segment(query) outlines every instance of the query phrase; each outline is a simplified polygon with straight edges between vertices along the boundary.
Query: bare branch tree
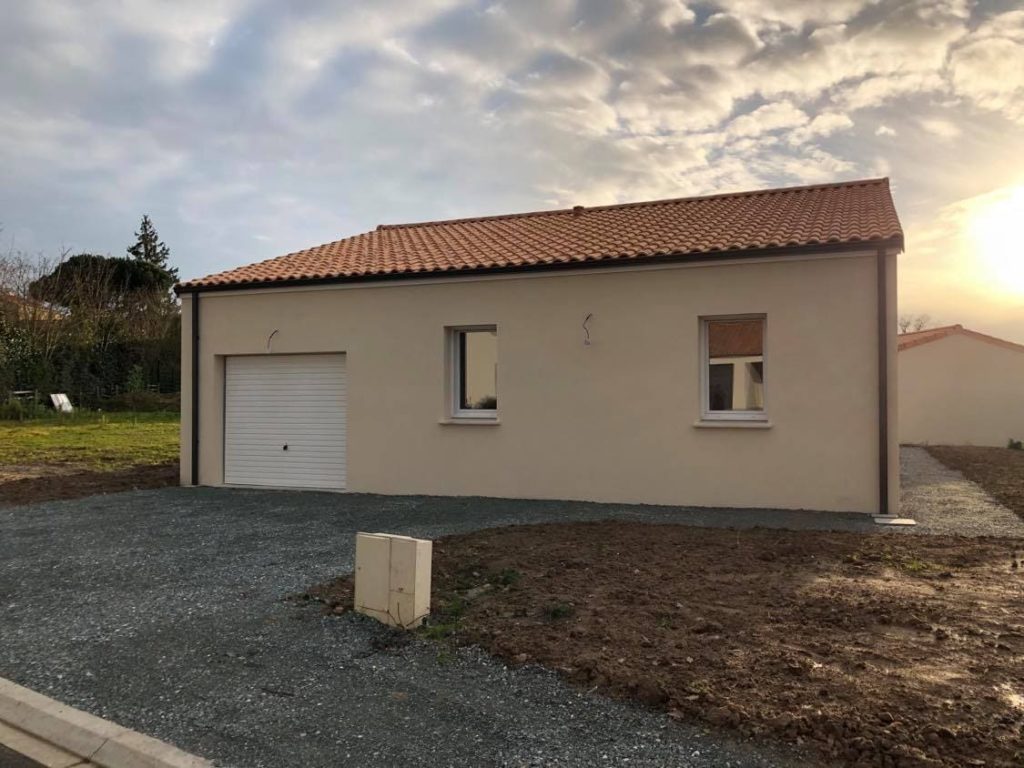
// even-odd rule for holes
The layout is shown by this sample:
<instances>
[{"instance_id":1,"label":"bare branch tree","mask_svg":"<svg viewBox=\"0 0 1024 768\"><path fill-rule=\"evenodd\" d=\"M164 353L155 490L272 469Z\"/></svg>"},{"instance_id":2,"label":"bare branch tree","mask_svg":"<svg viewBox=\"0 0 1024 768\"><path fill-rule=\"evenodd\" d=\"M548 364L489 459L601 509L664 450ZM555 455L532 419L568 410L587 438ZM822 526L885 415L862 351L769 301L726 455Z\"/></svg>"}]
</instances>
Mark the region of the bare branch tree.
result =
<instances>
[{"instance_id":1,"label":"bare branch tree","mask_svg":"<svg viewBox=\"0 0 1024 768\"><path fill-rule=\"evenodd\" d=\"M7 254L0 254L0 309L7 324L19 327L37 354L43 359L50 359L65 330L60 322L60 311L47 303L32 297L30 288L33 283L54 268L55 261L41 255L32 256L9 248Z\"/></svg>"},{"instance_id":2,"label":"bare branch tree","mask_svg":"<svg viewBox=\"0 0 1024 768\"><path fill-rule=\"evenodd\" d=\"M931 316L927 314L901 314L898 319L898 328L900 333L904 333L917 332L934 326Z\"/></svg>"}]
</instances>

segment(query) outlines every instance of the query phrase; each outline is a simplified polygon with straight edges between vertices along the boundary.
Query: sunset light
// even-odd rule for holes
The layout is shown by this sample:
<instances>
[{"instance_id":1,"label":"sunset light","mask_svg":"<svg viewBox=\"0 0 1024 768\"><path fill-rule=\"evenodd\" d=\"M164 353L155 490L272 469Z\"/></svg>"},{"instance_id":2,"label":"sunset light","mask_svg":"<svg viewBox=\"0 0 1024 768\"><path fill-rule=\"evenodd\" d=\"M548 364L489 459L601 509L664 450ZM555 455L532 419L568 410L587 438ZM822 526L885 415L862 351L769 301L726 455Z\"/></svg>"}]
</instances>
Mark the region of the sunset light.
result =
<instances>
[{"instance_id":1,"label":"sunset light","mask_svg":"<svg viewBox=\"0 0 1024 768\"><path fill-rule=\"evenodd\" d=\"M992 198L972 213L969 223L969 245L976 249L977 258L985 271L984 280L995 283L1003 292L1024 296L1024 247L1020 234L1021 223L1024 219L1024 185L1007 189Z\"/></svg>"}]
</instances>

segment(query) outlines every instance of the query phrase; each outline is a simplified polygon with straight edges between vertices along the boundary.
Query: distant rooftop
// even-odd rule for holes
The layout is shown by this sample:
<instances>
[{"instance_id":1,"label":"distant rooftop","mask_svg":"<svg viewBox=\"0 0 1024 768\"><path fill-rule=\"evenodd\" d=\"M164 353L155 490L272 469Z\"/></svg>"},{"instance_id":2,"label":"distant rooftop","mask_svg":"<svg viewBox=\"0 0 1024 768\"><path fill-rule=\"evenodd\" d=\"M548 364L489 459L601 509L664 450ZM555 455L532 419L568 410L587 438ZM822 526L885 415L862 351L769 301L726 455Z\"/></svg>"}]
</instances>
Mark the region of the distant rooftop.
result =
<instances>
[{"instance_id":1,"label":"distant rooftop","mask_svg":"<svg viewBox=\"0 0 1024 768\"><path fill-rule=\"evenodd\" d=\"M898 349L901 351L940 340L955 335L959 335L1006 348L1024 352L1024 345L1019 344L978 332L966 329L961 324L956 324L906 333L898 335Z\"/></svg>"}]
</instances>

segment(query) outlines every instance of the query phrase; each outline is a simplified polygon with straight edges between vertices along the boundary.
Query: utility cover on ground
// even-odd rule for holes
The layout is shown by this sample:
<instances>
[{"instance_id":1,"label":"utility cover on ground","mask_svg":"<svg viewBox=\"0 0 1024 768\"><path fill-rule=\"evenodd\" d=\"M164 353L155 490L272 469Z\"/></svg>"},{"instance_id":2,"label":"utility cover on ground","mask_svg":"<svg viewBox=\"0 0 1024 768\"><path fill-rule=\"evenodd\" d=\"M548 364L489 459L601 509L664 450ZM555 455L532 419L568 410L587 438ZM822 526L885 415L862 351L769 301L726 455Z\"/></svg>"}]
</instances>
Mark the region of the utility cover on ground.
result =
<instances>
[{"instance_id":1,"label":"utility cover on ground","mask_svg":"<svg viewBox=\"0 0 1024 768\"><path fill-rule=\"evenodd\" d=\"M355 594L354 603L355 610L393 626L412 628L420 625L430 609L432 541L397 535L380 533L357 533L356 540Z\"/></svg>"}]
</instances>

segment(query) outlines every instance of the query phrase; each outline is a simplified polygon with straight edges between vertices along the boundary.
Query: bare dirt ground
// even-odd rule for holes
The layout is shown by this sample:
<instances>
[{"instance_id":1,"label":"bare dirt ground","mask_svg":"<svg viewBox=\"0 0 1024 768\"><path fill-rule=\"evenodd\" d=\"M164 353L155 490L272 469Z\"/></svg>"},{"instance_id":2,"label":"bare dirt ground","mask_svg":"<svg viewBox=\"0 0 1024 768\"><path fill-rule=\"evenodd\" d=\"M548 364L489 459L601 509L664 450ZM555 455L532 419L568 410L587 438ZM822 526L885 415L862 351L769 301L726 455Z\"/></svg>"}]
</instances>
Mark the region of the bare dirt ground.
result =
<instances>
[{"instance_id":1,"label":"bare dirt ground","mask_svg":"<svg viewBox=\"0 0 1024 768\"><path fill-rule=\"evenodd\" d=\"M1024 519L1024 451L1005 448L970 446L927 446L926 450L935 458L951 469L959 471L968 479L978 484L994 498Z\"/></svg>"},{"instance_id":2,"label":"bare dirt ground","mask_svg":"<svg viewBox=\"0 0 1024 768\"><path fill-rule=\"evenodd\" d=\"M0 465L0 507L63 499L71 499L99 494L176 485L179 479L177 463L154 465L141 465L119 470L105 471L88 470L72 464Z\"/></svg>"},{"instance_id":3,"label":"bare dirt ground","mask_svg":"<svg viewBox=\"0 0 1024 768\"><path fill-rule=\"evenodd\" d=\"M1024 539L877 535L766 530L738 531L612 521L511 527L449 537L434 542L433 616L423 634L481 646L515 664L538 663L556 669L581 687L665 709L670 717L738 730L749 736L801 745L829 763L856 766L1021 766L1024 755ZM343 612L352 605L351 578L344 577L311 589L308 596L324 602L326 611Z\"/></svg>"},{"instance_id":4,"label":"bare dirt ground","mask_svg":"<svg viewBox=\"0 0 1024 768\"><path fill-rule=\"evenodd\" d=\"M54 477L75 474L89 469L86 465L70 463L63 463L59 464L22 464L18 465L0 464L0 485L17 480L45 477Z\"/></svg>"}]
</instances>

